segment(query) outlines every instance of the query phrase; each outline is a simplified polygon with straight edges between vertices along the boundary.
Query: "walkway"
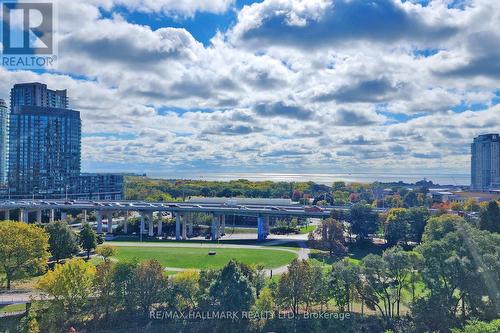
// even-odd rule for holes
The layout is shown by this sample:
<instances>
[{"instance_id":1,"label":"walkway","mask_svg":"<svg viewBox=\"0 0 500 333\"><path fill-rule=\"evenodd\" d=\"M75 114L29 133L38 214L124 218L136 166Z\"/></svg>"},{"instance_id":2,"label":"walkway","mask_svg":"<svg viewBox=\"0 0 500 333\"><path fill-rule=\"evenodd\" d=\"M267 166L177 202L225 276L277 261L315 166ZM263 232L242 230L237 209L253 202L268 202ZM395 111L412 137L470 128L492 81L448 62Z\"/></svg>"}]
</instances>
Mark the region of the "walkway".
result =
<instances>
[{"instance_id":1,"label":"walkway","mask_svg":"<svg viewBox=\"0 0 500 333\"><path fill-rule=\"evenodd\" d=\"M35 291L29 290L6 290L1 292L0 293L0 305L16 304L32 302L30 301L34 300L43 300L48 298L44 295Z\"/></svg>"}]
</instances>

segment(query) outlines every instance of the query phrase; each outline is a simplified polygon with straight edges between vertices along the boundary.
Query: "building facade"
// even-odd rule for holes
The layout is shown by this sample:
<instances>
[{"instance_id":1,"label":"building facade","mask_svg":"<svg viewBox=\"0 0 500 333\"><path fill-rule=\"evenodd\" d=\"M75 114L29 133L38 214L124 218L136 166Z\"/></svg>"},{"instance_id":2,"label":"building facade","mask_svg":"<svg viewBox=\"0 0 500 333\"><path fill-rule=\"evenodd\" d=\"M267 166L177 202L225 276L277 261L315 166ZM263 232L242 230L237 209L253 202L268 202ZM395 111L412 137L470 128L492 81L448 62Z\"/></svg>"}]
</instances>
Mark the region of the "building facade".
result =
<instances>
[{"instance_id":1,"label":"building facade","mask_svg":"<svg viewBox=\"0 0 500 333\"><path fill-rule=\"evenodd\" d=\"M98 200L121 200L125 199L123 195L124 191L124 174L99 173L82 173L78 179L76 190L77 199Z\"/></svg>"},{"instance_id":2,"label":"building facade","mask_svg":"<svg viewBox=\"0 0 500 333\"><path fill-rule=\"evenodd\" d=\"M80 174L81 138L81 127L80 112L68 109L68 102L66 90L49 90L45 84L37 83L15 84L11 91L11 110L9 122L9 154L8 173L9 193L13 195L53 196L74 191L74 187Z\"/></svg>"},{"instance_id":3,"label":"building facade","mask_svg":"<svg viewBox=\"0 0 500 333\"><path fill-rule=\"evenodd\" d=\"M471 148L471 189L478 191L488 191L500 185L500 138L499 134L485 134L474 138Z\"/></svg>"},{"instance_id":4,"label":"building facade","mask_svg":"<svg viewBox=\"0 0 500 333\"><path fill-rule=\"evenodd\" d=\"M47 85L40 83L23 83L21 84L15 84L11 91L10 97L11 99L11 111L14 112L18 107L27 106L52 107L62 109L67 109L68 105L67 90L52 90L47 88Z\"/></svg>"},{"instance_id":5,"label":"building facade","mask_svg":"<svg viewBox=\"0 0 500 333\"><path fill-rule=\"evenodd\" d=\"M29 106L15 106L10 116L9 149L9 192L14 195L38 195L47 196L75 192L74 186L80 174L81 138L81 127L80 112L72 110L51 107Z\"/></svg>"},{"instance_id":6,"label":"building facade","mask_svg":"<svg viewBox=\"0 0 500 333\"><path fill-rule=\"evenodd\" d=\"M79 112L68 108L67 90L50 90L45 84L37 83L15 84L11 91L11 112L5 109L7 118L6 127L0 123L0 130L5 129L0 135L0 144L2 141L1 134L5 133L6 167L2 169L0 160L0 176L1 170L9 170L5 175L9 187L1 191L1 196L64 199L73 199L122 200L124 196L124 174L81 174L81 136L82 126ZM0 104L0 122L2 121Z\"/></svg>"},{"instance_id":7,"label":"building facade","mask_svg":"<svg viewBox=\"0 0 500 333\"><path fill-rule=\"evenodd\" d=\"M8 168L9 146L9 111L7 105L3 99L0 99L0 187L3 187L7 185L8 177Z\"/></svg>"}]
</instances>

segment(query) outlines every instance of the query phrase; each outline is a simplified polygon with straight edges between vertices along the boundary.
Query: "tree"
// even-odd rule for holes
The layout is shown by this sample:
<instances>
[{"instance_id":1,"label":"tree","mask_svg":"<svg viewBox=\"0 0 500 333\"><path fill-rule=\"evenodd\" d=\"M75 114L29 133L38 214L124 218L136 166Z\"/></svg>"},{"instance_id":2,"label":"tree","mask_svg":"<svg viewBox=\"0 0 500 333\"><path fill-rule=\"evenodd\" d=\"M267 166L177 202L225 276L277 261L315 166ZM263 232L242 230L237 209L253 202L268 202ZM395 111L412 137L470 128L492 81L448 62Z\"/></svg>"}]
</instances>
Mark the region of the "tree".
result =
<instances>
[{"instance_id":1,"label":"tree","mask_svg":"<svg viewBox=\"0 0 500 333\"><path fill-rule=\"evenodd\" d=\"M411 240L417 243L421 243L423 233L425 229L426 224L430 216L428 209L424 207L414 207L406 210L407 216L407 220L409 224L409 228L408 232L407 239Z\"/></svg>"},{"instance_id":2,"label":"tree","mask_svg":"<svg viewBox=\"0 0 500 333\"><path fill-rule=\"evenodd\" d=\"M400 242L404 242L406 243L409 226L407 213L407 209L403 208L391 208L388 213L384 225L385 239L387 240L387 244L390 246L396 245Z\"/></svg>"},{"instance_id":3,"label":"tree","mask_svg":"<svg viewBox=\"0 0 500 333\"><path fill-rule=\"evenodd\" d=\"M97 234L87 222L83 226L78 238L80 246L86 251L87 255L88 260L90 256L90 252L96 248L97 246Z\"/></svg>"},{"instance_id":4,"label":"tree","mask_svg":"<svg viewBox=\"0 0 500 333\"><path fill-rule=\"evenodd\" d=\"M378 228L379 224L378 213L374 212L371 206L362 204L355 204L351 209L348 217L348 221L351 225L351 231L358 236L358 240L364 239L370 234L375 233Z\"/></svg>"},{"instance_id":5,"label":"tree","mask_svg":"<svg viewBox=\"0 0 500 333\"><path fill-rule=\"evenodd\" d=\"M42 228L24 223L4 221L0 225L0 272L4 273L6 278L7 289L11 289L11 281L36 274L45 270L49 255L48 248L48 236Z\"/></svg>"},{"instance_id":6,"label":"tree","mask_svg":"<svg viewBox=\"0 0 500 333\"><path fill-rule=\"evenodd\" d=\"M105 244L107 245L103 245L97 248L97 254L103 257L104 261L110 261L110 258L116 255L116 250L113 246L109 245Z\"/></svg>"},{"instance_id":7,"label":"tree","mask_svg":"<svg viewBox=\"0 0 500 333\"><path fill-rule=\"evenodd\" d=\"M49 235L49 248L53 258L58 264L61 259L68 258L78 253L79 250L76 235L71 229L67 223L61 221L58 221L50 223L46 226L46 230Z\"/></svg>"},{"instance_id":8,"label":"tree","mask_svg":"<svg viewBox=\"0 0 500 333\"><path fill-rule=\"evenodd\" d=\"M450 209L454 211L462 211L464 210L463 203L462 203L458 201L452 201L450 205Z\"/></svg>"},{"instance_id":9,"label":"tree","mask_svg":"<svg viewBox=\"0 0 500 333\"><path fill-rule=\"evenodd\" d=\"M452 231L456 231L458 226L463 226L466 222L461 216L445 214L440 216L432 217L428 220L422 238L423 242L429 242L435 240L439 240L443 238L447 234Z\"/></svg>"},{"instance_id":10,"label":"tree","mask_svg":"<svg viewBox=\"0 0 500 333\"><path fill-rule=\"evenodd\" d=\"M296 189L295 189L292 194L292 200L297 202L302 198L303 194L302 192Z\"/></svg>"},{"instance_id":11,"label":"tree","mask_svg":"<svg viewBox=\"0 0 500 333\"><path fill-rule=\"evenodd\" d=\"M294 314L298 316L299 306L307 301L309 296L307 293L308 291L306 287L310 285L312 274L312 269L308 261L295 259L288 265L288 271L281 276L278 286L278 296L277 294L278 302L282 305L291 308Z\"/></svg>"},{"instance_id":12,"label":"tree","mask_svg":"<svg viewBox=\"0 0 500 333\"><path fill-rule=\"evenodd\" d=\"M332 295L338 307L343 311L347 306L347 312L351 311L351 305L356 289L359 285L361 279L359 266L354 264L347 259L333 263L332 271L330 277L330 284L332 292Z\"/></svg>"},{"instance_id":13,"label":"tree","mask_svg":"<svg viewBox=\"0 0 500 333\"><path fill-rule=\"evenodd\" d=\"M372 309L377 309L385 320L389 322L394 318L400 316L400 306L403 289L408 286L410 279L411 273L414 269L414 260L410 259L414 254L404 251L399 247L394 247L384 252L383 256L379 256L372 254L367 255L362 261L361 273L363 277L361 280L361 287L358 288L358 292L365 301L368 307Z\"/></svg>"},{"instance_id":14,"label":"tree","mask_svg":"<svg viewBox=\"0 0 500 333\"><path fill-rule=\"evenodd\" d=\"M469 198L464 204L464 208L463 206L464 211L473 212L479 212L480 208L480 206L474 198Z\"/></svg>"},{"instance_id":15,"label":"tree","mask_svg":"<svg viewBox=\"0 0 500 333\"><path fill-rule=\"evenodd\" d=\"M497 201L490 201L485 209L481 209L479 223L479 227L480 229L498 233L500 232L500 210Z\"/></svg>"},{"instance_id":16,"label":"tree","mask_svg":"<svg viewBox=\"0 0 500 333\"><path fill-rule=\"evenodd\" d=\"M146 314L152 305L162 299L163 293L166 289L168 282L163 274L164 270L160 263L154 259L141 262L134 270L132 286L130 294L136 305Z\"/></svg>"},{"instance_id":17,"label":"tree","mask_svg":"<svg viewBox=\"0 0 500 333\"><path fill-rule=\"evenodd\" d=\"M114 271L114 267L110 261L105 261L96 266L96 272L94 282L94 289L96 293L95 304L94 309L102 309L102 313L104 314L104 318L108 318L110 310L115 304L114 289L113 281Z\"/></svg>"},{"instance_id":18,"label":"tree","mask_svg":"<svg viewBox=\"0 0 500 333\"><path fill-rule=\"evenodd\" d=\"M25 317L22 318L18 326L18 331L21 333L39 333L41 332L40 325L37 319L37 315L36 312L31 309L30 309Z\"/></svg>"},{"instance_id":19,"label":"tree","mask_svg":"<svg viewBox=\"0 0 500 333\"><path fill-rule=\"evenodd\" d=\"M407 208L414 207L419 205L419 203L417 195L415 191L410 191L404 195L403 198L404 206Z\"/></svg>"},{"instance_id":20,"label":"tree","mask_svg":"<svg viewBox=\"0 0 500 333\"><path fill-rule=\"evenodd\" d=\"M306 302L307 306L316 304L320 304L322 310L324 305L326 305L331 297L330 290L328 284L328 280L323 272L323 268L319 265L311 265L311 273L310 284L306 285L306 291L309 298Z\"/></svg>"},{"instance_id":21,"label":"tree","mask_svg":"<svg viewBox=\"0 0 500 333\"><path fill-rule=\"evenodd\" d=\"M233 311L237 309L241 311L246 311L250 309L255 300L255 291L247 277L243 273L234 260L231 260L222 270L220 274L211 285L209 289L209 294L212 301L212 304L222 311Z\"/></svg>"},{"instance_id":22,"label":"tree","mask_svg":"<svg viewBox=\"0 0 500 333\"><path fill-rule=\"evenodd\" d=\"M342 181L335 181L332 186L332 190L335 191L342 190L346 188L346 183Z\"/></svg>"},{"instance_id":23,"label":"tree","mask_svg":"<svg viewBox=\"0 0 500 333\"><path fill-rule=\"evenodd\" d=\"M341 222L338 221L331 218L322 221L321 225L313 232L309 233L309 240L311 247L315 247L321 249L329 251L330 256L342 256L346 254L347 250L345 243L344 231Z\"/></svg>"},{"instance_id":24,"label":"tree","mask_svg":"<svg viewBox=\"0 0 500 333\"><path fill-rule=\"evenodd\" d=\"M389 245L395 245L399 242L403 242L405 243L409 240L419 243L421 240L429 215L427 208L423 207L414 207L409 209L401 208L392 208L387 214L384 224L385 237Z\"/></svg>"},{"instance_id":25,"label":"tree","mask_svg":"<svg viewBox=\"0 0 500 333\"><path fill-rule=\"evenodd\" d=\"M475 320L470 322L465 326L461 329L452 329L452 333L496 333L500 332L500 319L495 319L497 320L494 320L489 323L484 322Z\"/></svg>"},{"instance_id":26,"label":"tree","mask_svg":"<svg viewBox=\"0 0 500 333\"><path fill-rule=\"evenodd\" d=\"M175 296L175 304L179 310L192 309L196 307L198 303L198 299L200 296L200 285L199 287L200 273L195 270L187 270L182 272L177 273L172 279L172 286L173 292Z\"/></svg>"},{"instance_id":27,"label":"tree","mask_svg":"<svg viewBox=\"0 0 500 333\"><path fill-rule=\"evenodd\" d=\"M124 309L128 311L132 311L134 304L134 297L132 296L136 281L134 281L134 274L138 263L134 261L132 262L119 262L115 264L113 271L113 275L112 280L113 280L114 292L113 290L116 305L122 305Z\"/></svg>"},{"instance_id":28,"label":"tree","mask_svg":"<svg viewBox=\"0 0 500 333\"><path fill-rule=\"evenodd\" d=\"M275 305L274 300L272 293L270 289L266 287L267 288L263 288L258 298L257 298L253 307L253 311L259 313L273 312L274 308Z\"/></svg>"},{"instance_id":29,"label":"tree","mask_svg":"<svg viewBox=\"0 0 500 333\"><path fill-rule=\"evenodd\" d=\"M72 259L63 264L56 264L54 271L48 271L37 283L36 288L49 296L51 305L57 308L61 317L66 319L80 312L89 303L89 297L93 294L94 278L96 270L94 265L81 259Z\"/></svg>"},{"instance_id":30,"label":"tree","mask_svg":"<svg viewBox=\"0 0 500 333\"><path fill-rule=\"evenodd\" d=\"M424 234L424 242L415 249L422 255L423 260L420 271L424 283L428 292L425 296L418 299L413 305L412 312L420 331L446 331L460 322L464 325L468 319L475 318L492 319L496 317L500 302L500 291L496 286L500 285L500 264L497 257L500 252L500 238L498 234L479 230L458 217L444 215L440 217L430 219Z\"/></svg>"},{"instance_id":31,"label":"tree","mask_svg":"<svg viewBox=\"0 0 500 333\"><path fill-rule=\"evenodd\" d=\"M394 300L392 304L392 315L398 317L400 316L400 308L403 289L408 289L412 279L412 275L419 265L421 258L418 253L411 251L405 251L399 247L394 247L384 252L383 257L385 263L386 263L389 275L392 281L392 286L393 288L392 293L394 296ZM396 309L394 312L394 302L396 305Z\"/></svg>"}]
</instances>

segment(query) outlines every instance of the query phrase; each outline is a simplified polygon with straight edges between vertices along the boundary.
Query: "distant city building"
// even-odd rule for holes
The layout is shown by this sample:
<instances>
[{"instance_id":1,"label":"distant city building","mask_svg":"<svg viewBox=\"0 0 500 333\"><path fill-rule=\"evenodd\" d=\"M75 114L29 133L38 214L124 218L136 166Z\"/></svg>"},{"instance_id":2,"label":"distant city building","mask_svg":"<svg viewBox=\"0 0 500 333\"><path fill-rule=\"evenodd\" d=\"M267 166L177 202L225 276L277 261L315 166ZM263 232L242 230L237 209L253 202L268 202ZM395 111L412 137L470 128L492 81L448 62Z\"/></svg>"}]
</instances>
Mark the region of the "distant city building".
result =
<instances>
[{"instance_id":1,"label":"distant city building","mask_svg":"<svg viewBox=\"0 0 500 333\"><path fill-rule=\"evenodd\" d=\"M24 83L22 84L15 84L11 91L11 111L14 112L18 108L24 106L29 106L50 107L62 109L67 109L68 105L67 90L51 90L47 88L47 85L40 83Z\"/></svg>"},{"instance_id":2,"label":"distant city building","mask_svg":"<svg viewBox=\"0 0 500 333\"><path fill-rule=\"evenodd\" d=\"M67 109L68 105L66 90L49 90L45 84L37 83L15 84L11 91L11 111L9 123L9 190L12 195L39 195L48 196L71 193L80 174L81 136L81 127L80 112Z\"/></svg>"},{"instance_id":3,"label":"distant city building","mask_svg":"<svg viewBox=\"0 0 500 333\"><path fill-rule=\"evenodd\" d=\"M81 125L80 112L68 108L67 90L50 90L45 84L37 83L15 84L11 91L11 113L6 112L7 125L0 124L0 145L2 141L2 134L6 133L6 167L2 168L0 160L0 178L4 169L9 171L5 173L8 183L8 194L5 190L2 195L42 198L52 198L118 200L123 199L124 187L124 175L103 173L95 174L81 174ZM0 122L4 119L1 114L2 108L0 102ZM0 159L3 151L0 146Z\"/></svg>"},{"instance_id":4,"label":"distant city building","mask_svg":"<svg viewBox=\"0 0 500 333\"><path fill-rule=\"evenodd\" d=\"M9 140L9 184L10 194L21 195L39 194L47 196L58 194L70 193L75 190L73 186L80 174L81 136L81 126L80 113L77 111L52 107L46 107L25 105L19 106L14 104L10 117Z\"/></svg>"},{"instance_id":5,"label":"distant city building","mask_svg":"<svg viewBox=\"0 0 500 333\"><path fill-rule=\"evenodd\" d=\"M471 189L479 191L487 191L500 185L500 138L499 134L485 134L474 138L471 148Z\"/></svg>"},{"instance_id":6,"label":"distant city building","mask_svg":"<svg viewBox=\"0 0 500 333\"><path fill-rule=\"evenodd\" d=\"M124 174L98 173L84 173L80 175L76 188L77 197L78 199L101 200L123 200L124 186Z\"/></svg>"},{"instance_id":7,"label":"distant city building","mask_svg":"<svg viewBox=\"0 0 500 333\"><path fill-rule=\"evenodd\" d=\"M9 111L5 102L3 99L0 99L0 186L4 186L7 185L8 177L8 168L9 146L9 142L8 138L9 134Z\"/></svg>"}]
</instances>

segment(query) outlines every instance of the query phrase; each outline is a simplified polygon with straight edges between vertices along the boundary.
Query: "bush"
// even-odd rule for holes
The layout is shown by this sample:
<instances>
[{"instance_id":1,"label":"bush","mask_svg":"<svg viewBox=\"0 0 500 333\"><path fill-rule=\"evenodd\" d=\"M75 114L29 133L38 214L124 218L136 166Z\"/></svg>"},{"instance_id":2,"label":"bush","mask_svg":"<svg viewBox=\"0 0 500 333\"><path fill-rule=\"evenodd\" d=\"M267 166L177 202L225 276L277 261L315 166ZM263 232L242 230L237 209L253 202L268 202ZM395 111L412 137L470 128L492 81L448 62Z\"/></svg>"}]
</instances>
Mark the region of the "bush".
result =
<instances>
[{"instance_id":1,"label":"bush","mask_svg":"<svg viewBox=\"0 0 500 333\"><path fill-rule=\"evenodd\" d=\"M285 226L281 226L279 227L275 227L270 229L270 232L273 234L283 235L286 234L299 234L299 230L297 228Z\"/></svg>"}]
</instances>

